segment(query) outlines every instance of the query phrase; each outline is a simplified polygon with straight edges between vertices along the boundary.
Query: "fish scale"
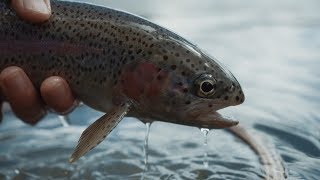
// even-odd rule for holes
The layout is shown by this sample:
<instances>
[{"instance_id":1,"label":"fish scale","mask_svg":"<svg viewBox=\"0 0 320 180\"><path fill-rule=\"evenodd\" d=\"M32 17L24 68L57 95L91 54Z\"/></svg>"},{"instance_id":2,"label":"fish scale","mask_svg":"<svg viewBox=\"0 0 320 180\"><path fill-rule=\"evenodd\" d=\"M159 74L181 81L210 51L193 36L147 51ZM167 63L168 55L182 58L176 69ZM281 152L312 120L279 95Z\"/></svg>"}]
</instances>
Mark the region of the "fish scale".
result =
<instances>
[{"instance_id":1,"label":"fish scale","mask_svg":"<svg viewBox=\"0 0 320 180\"><path fill-rule=\"evenodd\" d=\"M185 39L174 33L143 18L124 12L104 7L81 3L59 1L51 0L52 14L49 20L41 24L33 24L21 20L9 6L9 1L0 1L0 71L9 66L19 66L26 72L37 88L46 77L56 75L65 78L78 99L93 108L107 113L89 127L82 135L71 161L75 161L102 141L122 119L124 115L136 117L144 121L162 121L192 126L211 128L222 128L235 126L238 122L220 115L216 111L223 108L240 104L244 101L244 95L240 85L234 76L215 59ZM107 131L102 127L108 127Z\"/></svg>"}]
</instances>

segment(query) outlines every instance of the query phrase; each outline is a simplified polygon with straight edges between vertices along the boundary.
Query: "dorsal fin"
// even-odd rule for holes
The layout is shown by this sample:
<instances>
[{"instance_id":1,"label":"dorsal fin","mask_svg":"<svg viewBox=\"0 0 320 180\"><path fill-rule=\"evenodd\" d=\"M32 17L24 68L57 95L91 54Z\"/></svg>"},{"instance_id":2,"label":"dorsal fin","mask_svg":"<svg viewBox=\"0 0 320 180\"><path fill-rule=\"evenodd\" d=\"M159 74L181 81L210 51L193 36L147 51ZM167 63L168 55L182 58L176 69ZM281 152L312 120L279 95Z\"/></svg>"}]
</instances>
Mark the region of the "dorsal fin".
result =
<instances>
[{"instance_id":1,"label":"dorsal fin","mask_svg":"<svg viewBox=\"0 0 320 180\"><path fill-rule=\"evenodd\" d=\"M130 104L126 103L119 106L114 106L109 113L104 115L97 120L86 129L82 134L78 142L78 144L71 157L69 160L70 164L76 161L85 154L89 151L95 147L104 140L107 136L117 125L123 118L128 112L129 110Z\"/></svg>"}]
</instances>

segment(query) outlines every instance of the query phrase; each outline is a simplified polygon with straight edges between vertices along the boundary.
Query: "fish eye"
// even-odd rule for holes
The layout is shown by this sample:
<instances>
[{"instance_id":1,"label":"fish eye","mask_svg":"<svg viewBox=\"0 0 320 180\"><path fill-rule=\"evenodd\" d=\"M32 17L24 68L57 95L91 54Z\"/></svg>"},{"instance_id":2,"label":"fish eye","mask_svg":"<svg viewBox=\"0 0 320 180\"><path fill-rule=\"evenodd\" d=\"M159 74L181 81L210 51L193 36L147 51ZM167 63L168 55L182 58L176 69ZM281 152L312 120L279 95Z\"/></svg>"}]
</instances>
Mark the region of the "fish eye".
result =
<instances>
[{"instance_id":1,"label":"fish eye","mask_svg":"<svg viewBox=\"0 0 320 180\"><path fill-rule=\"evenodd\" d=\"M200 86L200 88L203 94L204 93L209 93L213 91L214 89L213 83L210 81L206 80L202 82Z\"/></svg>"},{"instance_id":2,"label":"fish eye","mask_svg":"<svg viewBox=\"0 0 320 180\"><path fill-rule=\"evenodd\" d=\"M203 97L208 97L214 94L216 89L216 80L211 76L213 75L207 74L203 74L205 75L201 75L196 81L197 93L198 96Z\"/></svg>"}]
</instances>

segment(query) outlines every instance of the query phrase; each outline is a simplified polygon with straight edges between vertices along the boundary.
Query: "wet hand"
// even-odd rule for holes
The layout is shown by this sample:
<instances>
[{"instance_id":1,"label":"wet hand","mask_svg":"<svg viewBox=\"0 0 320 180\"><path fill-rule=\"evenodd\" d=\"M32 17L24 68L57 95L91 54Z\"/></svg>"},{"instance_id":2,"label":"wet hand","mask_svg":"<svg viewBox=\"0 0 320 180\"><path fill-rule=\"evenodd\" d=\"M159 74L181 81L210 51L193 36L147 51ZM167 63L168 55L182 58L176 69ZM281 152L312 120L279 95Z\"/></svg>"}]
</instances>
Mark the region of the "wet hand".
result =
<instances>
[{"instance_id":1,"label":"wet hand","mask_svg":"<svg viewBox=\"0 0 320 180\"><path fill-rule=\"evenodd\" d=\"M2 100L7 100L10 104L12 109L18 117L27 123L34 124L38 122L46 113L47 106L60 113L68 113L75 107L76 101L68 84L63 78L55 76L48 78L42 82L40 90L36 89L27 75L21 68L12 66L14 67L9 67L3 70L0 75L0 85L1 89L0 96L1 97L0 102L2 105ZM12 6L21 17L30 22L39 23L46 21L51 16L51 9L49 0L12 0Z\"/></svg>"}]
</instances>

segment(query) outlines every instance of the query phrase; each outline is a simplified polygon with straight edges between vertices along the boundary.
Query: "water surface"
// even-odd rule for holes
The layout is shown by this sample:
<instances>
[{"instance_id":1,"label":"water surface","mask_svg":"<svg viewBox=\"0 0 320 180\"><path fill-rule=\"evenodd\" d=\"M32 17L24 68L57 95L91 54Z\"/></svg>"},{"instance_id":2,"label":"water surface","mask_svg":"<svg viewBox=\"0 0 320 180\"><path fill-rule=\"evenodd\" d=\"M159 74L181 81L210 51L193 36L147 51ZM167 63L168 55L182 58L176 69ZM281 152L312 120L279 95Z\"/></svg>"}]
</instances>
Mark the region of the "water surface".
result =
<instances>
[{"instance_id":1,"label":"water surface","mask_svg":"<svg viewBox=\"0 0 320 180\"><path fill-rule=\"evenodd\" d=\"M224 109L222 113L239 119L241 125L257 136L263 137L266 144L282 157L290 179L319 179L320 175L320 93L320 2L316 0L305 1L291 0L275 1L236 0L214 1L210 0L196 1L174 1L166 0L152 1L142 0L136 1L122 0L114 1L92 0L91 3L117 8L143 16L180 34L193 42L218 59L229 68L241 83L246 96L246 102L240 106ZM28 126L19 121L9 112L5 114L5 118L0 127L0 179L139 179L144 174L145 179L261 179L265 174L257 156L243 143L226 131L216 130L209 132L207 146L203 146L204 138L202 132L196 128L157 122L151 125L148 148L148 170L144 172L145 167L143 150L146 128L144 124L133 118L125 118L103 143L75 164L70 166L67 161L82 131L102 114L86 107L80 107L70 115L72 126L62 127L58 117L52 114L35 127Z\"/></svg>"}]
</instances>

